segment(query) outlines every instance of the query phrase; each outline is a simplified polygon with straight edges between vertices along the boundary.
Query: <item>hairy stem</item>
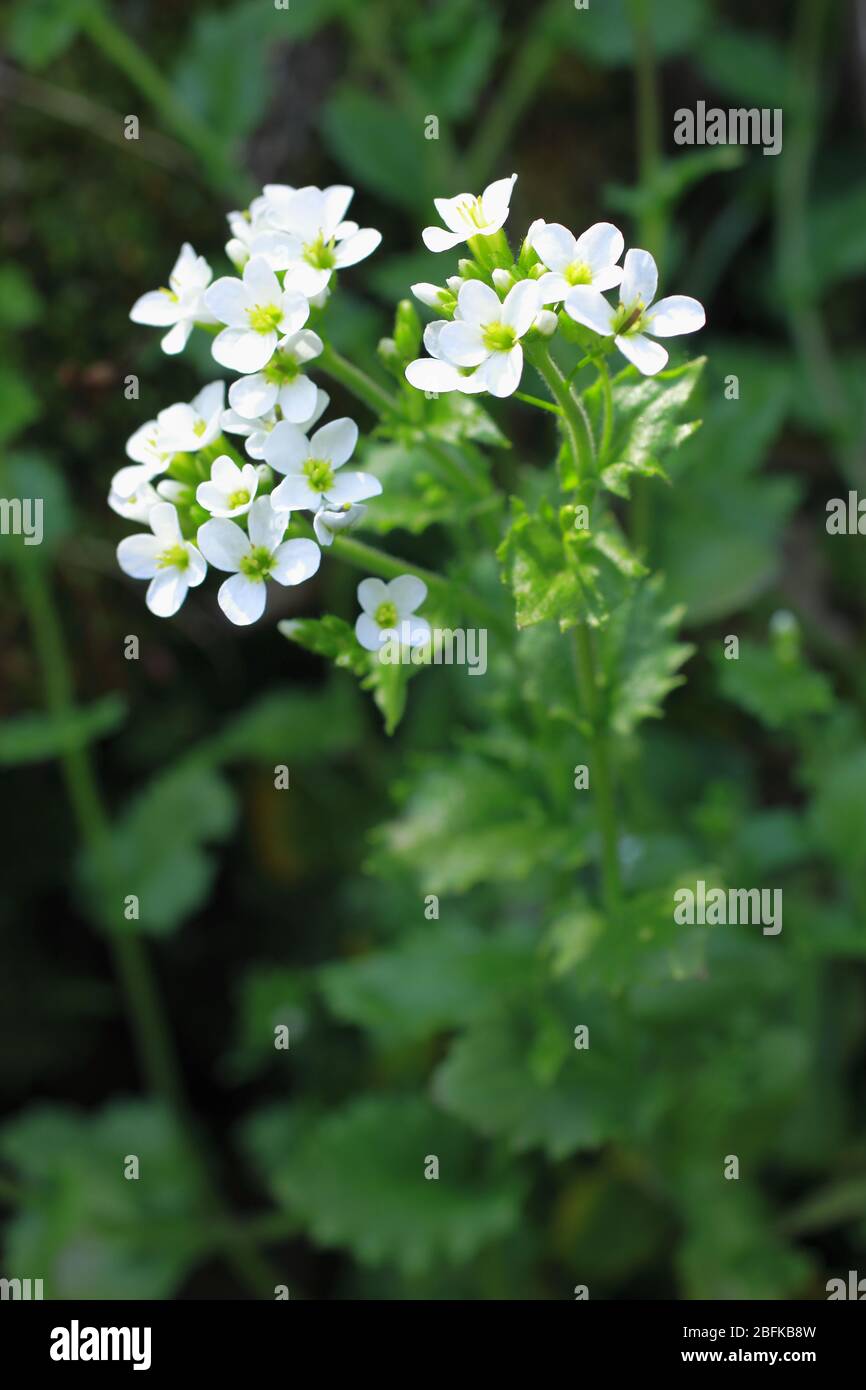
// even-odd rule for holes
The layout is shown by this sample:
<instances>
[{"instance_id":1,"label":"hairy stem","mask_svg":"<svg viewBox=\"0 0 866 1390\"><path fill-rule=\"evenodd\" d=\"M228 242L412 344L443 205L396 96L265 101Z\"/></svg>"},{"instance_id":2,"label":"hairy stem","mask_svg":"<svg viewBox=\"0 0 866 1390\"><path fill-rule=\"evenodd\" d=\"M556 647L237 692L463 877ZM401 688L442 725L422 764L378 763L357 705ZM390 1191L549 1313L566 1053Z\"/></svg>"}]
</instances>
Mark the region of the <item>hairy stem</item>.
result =
<instances>
[{"instance_id":1,"label":"hairy stem","mask_svg":"<svg viewBox=\"0 0 866 1390\"><path fill-rule=\"evenodd\" d=\"M322 352L316 360L316 365L333 379L341 384L357 398L366 404L378 415L398 415L402 412L399 399L352 362L340 355L331 345L326 343Z\"/></svg>"}]
</instances>

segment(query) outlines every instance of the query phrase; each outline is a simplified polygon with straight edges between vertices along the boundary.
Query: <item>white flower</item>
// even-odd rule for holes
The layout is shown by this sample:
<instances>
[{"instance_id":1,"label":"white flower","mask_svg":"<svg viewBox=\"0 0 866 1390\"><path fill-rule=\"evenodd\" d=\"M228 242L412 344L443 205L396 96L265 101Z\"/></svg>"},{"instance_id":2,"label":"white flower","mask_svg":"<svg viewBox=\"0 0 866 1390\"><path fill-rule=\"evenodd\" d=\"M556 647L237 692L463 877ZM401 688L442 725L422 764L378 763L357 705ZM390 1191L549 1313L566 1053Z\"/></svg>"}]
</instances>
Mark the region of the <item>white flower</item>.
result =
<instances>
[{"instance_id":1,"label":"white flower","mask_svg":"<svg viewBox=\"0 0 866 1390\"><path fill-rule=\"evenodd\" d=\"M128 495L122 495L113 488L110 492L108 498L108 504L115 513L127 520L147 524L149 517L150 508L159 502L159 494L149 482L143 482L137 490Z\"/></svg>"},{"instance_id":2,"label":"white flower","mask_svg":"<svg viewBox=\"0 0 866 1390\"><path fill-rule=\"evenodd\" d=\"M549 271L538 279L543 304L557 303L565 298L571 288L578 285L589 285L601 292L619 285L624 271L617 263L624 250L624 239L620 231L610 223L601 222L595 224L576 239L568 229L557 223L535 225L530 238L530 244Z\"/></svg>"},{"instance_id":3,"label":"white flower","mask_svg":"<svg viewBox=\"0 0 866 1390\"><path fill-rule=\"evenodd\" d=\"M169 287L145 293L135 303L130 313L130 319L135 323L171 328L161 341L162 350L172 355L182 352L196 322L214 322L203 301L203 295L211 280L212 270L204 257L197 255L189 243L184 243L169 278Z\"/></svg>"},{"instance_id":4,"label":"white flower","mask_svg":"<svg viewBox=\"0 0 866 1390\"><path fill-rule=\"evenodd\" d=\"M446 312L453 307L456 291L452 291L449 287L441 287L428 282L417 282L410 287L413 294L421 303L430 308ZM462 279L459 279L458 286L462 283Z\"/></svg>"},{"instance_id":5,"label":"white flower","mask_svg":"<svg viewBox=\"0 0 866 1390\"><path fill-rule=\"evenodd\" d=\"M498 398L509 396L518 388L523 368L523 353L520 340L532 326L541 305L537 283L530 280L517 282L502 303L493 289L480 280L469 280L460 289L455 319L442 327L438 335L437 349L440 356L458 368L475 368L472 381Z\"/></svg>"},{"instance_id":6,"label":"white flower","mask_svg":"<svg viewBox=\"0 0 866 1390\"><path fill-rule=\"evenodd\" d=\"M369 578L360 582L357 591L358 600L363 611L356 620L355 633L360 644L369 651L378 651L385 642L398 636L401 642L412 647L423 645L430 639L430 625L426 619L416 616L415 611L424 601L427 595L427 586L417 577L407 574L398 577L387 583L378 578Z\"/></svg>"},{"instance_id":7,"label":"white flower","mask_svg":"<svg viewBox=\"0 0 866 1390\"><path fill-rule=\"evenodd\" d=\"M121 468L112 478L111 489L119 498L127 500L167 469L175 450L162 439L158 420L150 420L141 425L127 441L125 453L134 463Z\"/></svg>"},{"instance_id":8,"label":"white flower","mask_svg":"<svg viewBox=\"0 0 866 1390\"><path fill-rule=\"evenodd\" d=\"M291 336L304 326L309 313L308 301L296 291L282 289L273 271L262 256L255 256L244 267L242 279L223 277L216 281L205 294L206 303L218 321L227 325L216 337L212 346L213 356L220 364L242 373L257 373L269 362L281 336Z\"/></svg>"},{"instance_id":9,"label":"white flower","mask_svg":"<svg viewBox=\"0 0 866 1390\"><path fill-rule=\"evenodd\" d=\"M666 297L652 306L657 287L657 266L651 254L645 250L630 249L625 257L623 278L620 286L618 307L614 309L594 287L578 286L570 290L565 301L565 308L571 317L604 337L613 336L619 351L645 375L654 375L664 367L668 359L667 350L647 336L666 337L697 331L705 325L705 311L695 298L679 295Z\"/></svg>"},{"instance_id":10,"label":"white flower","mask_svg":"<svg viewBox=\"0 0 866 1390\"><path fill-rule=\"evenodd\" d=\"M241 469L228 455L221 455L212 462L210 480L201 482L196 489L196 502L215 517L234 517L248 512L252 506L257 492L259 477L256 467L252 464L245 464Z\"/></svg>"},{"instance_id":11,"label":"white flower","mask_svg":"<svg viewBox=\"0 0 866 1390\"><path fill-rule=\"evenodd\" d=\"M338 472L353 454L358 435L357 424L344 416L325 425L308 438L298 426L282 421L274 428L265 445L265 459L272 468L286 475L272 494L274 507L285 510L308 509L318 510L323 506L333 507L362 500L382 493L381 483L372 475L357 471Z\"/></svg>"},{"instance_id":12,"label":"white flower","mask_svg":"<svg viewBox=\"0 0 866 1390\"><path fill-rule=\"evenodd\" d=\"M437 320L425 326L423 342L430 354L429 358L418 358L405 367L405 378L417 389L433 394L446 393L456 390L464 394L478 394L486 389L483 381L475 381L475 374L469 369L460 369L444 358L439 345L442 330L449 324L450 320Z\"/></svg>"},{"instance_id":13,"label":"white flower","mask_svg":"<svg viewBox=\"0 0 866 1390\"><path fill-rule=\"evenodd\" d=\"M222 428L225 432L246 436L245 448L249 457L258 461L264 459L264 449L268 436L278 422L278 417L274 409L254 420L247 420L231 409L223 412L221 423ZM315 405L311 414L307 419L298 423L298 427L306 432L321 418L331 401L327 392L317 388Z\"/></svg>"},{"instance_id":14,"label":"white flower","mask_svg":"<svg viewBox=\"0 0 866 1390\"><path fill-rule=\"evenodd\" d=\"M303 365L318 356L324 350L321 338L310 330L303 329L293 335L280 340L274 355L261 371L239 379L229 388L229 405L238 415L247 420L258 420L279 405L283 418L295 423L308 420L316 405L316 386L302 371Z\"/></svg>"},{"instance_id":15,"label":"white flower","mask_svg":"<svg viewBox=\"0 0 866 1390\"><path fill-rule=\"evenodd\" d=\"M312 185L289 193L275 213L275 219L280 230L289 234L292 239L291 254L286 261L286 285L312 299L327 288L333 272L355 264L370 255L381 243L381 233L372 228L360 229L356 223L344 219L355 190L347 186L334 185L322 190Z\"/></svg>"},{"instance_id":16,"label":"white flower","mask_svg":"<svg viewBox=\"0 0 866 1390\"><path fill-rule=\"evenodd\" d=\"M198 543L207 561L216 568L230 573L231 577L223 582L218 592L219 605L229 620L237 625L249 625L262 616L266 601L266 580L271 579L284 586L300 584L318 570L321 556L319 548L313 541L302 539L283 541L288 519L287 513L274 510L269 496L257 498L248 514L249 535L236 522L221 518L205 522L198 530Z\"/></svg>"},{"instance_id":17,"label":"white flower","mask_svg":"<svg viewBox=\"0 0 866 1390\"><path fill-rule=\"evenodd\" d=\"M363 504L353 504L347 502L338 507L321 507L315 514L313 520L314 533L321 546L332 546L335 533L352 528L359 524L367 509Z\"/></svg>"},{"instance_id":18,"label":"white flower","mask_svg":"<svg viewBox=\"0 0 866 1390\"><path fill-rule=\"evenodd\" d=\"M293 247L286 233L278 230L276 218L285 205L286 199L297 190L285 185L265 185L263 193L252 201L248 211L231 211L227 218L232 235L225 248L226 253L240 271L253 255L262 255L273 270L283 269L290 258Z\"/></svg>"},{"instance_id":19,"label":"white flower","mask_svg":"<svg viewBox=\"0 0 866 1390\"><path fill-rule=\"evenodd\" d=\"M175 507L167 502L158 502L149 512L148 519L153 535L142 533L124 538L117 547L117 560L124 573L136 579L150 579L145 602L151 612L160 617L169 617L175 614L184 602L189 588L198 586L205 578L207 566L199 550L190 542L183 539Z\"/></svg>"},{"instance_id":20,"label":"white flower","mask_svg":"<svg viewBox=\"0 0 866 1390\"><path fill-rule=\"evenodd\" d=\"M450 199L434 199L434 204L448 230L434 226L424 228L422 234L423 243L432 253L451 249L477 235L489 236L500 230L507 219L511 194L518 175L514 174L507 178L496 181L487 186L480 198L466 192Z\"/></svg>"},{"instance_id":21,"label":"white flower","mask_svg":"<svg viewBox=\"0 0 866 1390\"><path fill-rule=\"evenodd\" d=\"M195 452L211 444L220 433L225 391L225 382L215 381L203 388L189 404L177 403L160 411L157 417L159 445L163 450L169 449L173 452Z\"/></svg>"}]
</instances>

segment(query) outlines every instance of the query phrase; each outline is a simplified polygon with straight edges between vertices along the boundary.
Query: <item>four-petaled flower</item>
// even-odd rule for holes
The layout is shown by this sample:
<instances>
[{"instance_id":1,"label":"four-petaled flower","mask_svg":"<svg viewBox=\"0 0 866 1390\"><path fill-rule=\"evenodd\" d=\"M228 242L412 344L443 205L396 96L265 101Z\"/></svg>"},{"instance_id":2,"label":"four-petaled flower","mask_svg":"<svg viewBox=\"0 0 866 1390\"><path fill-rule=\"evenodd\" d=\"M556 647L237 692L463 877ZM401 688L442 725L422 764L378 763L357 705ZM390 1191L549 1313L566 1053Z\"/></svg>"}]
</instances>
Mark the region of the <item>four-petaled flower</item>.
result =
<instances>
[{"instance_id":1,"label":"four-petaled flower","mask_svg":"<svg viewBox=\"0 0 866 1390\"><path fill-rule=\"evenodd\" d=\"M214 323L214 319L203 302L203 295L212 278L212 271L207 261L196 253L190 243L184 243L169 277L169 287L145 293L135 302L129 316L133 322L150 326L169 327L169 332L161 339L161 347L166 354L174 355L181 352L185 346L196 322Z\"/></svg>"},{"instance_id":2,"label":"four-petaled flower","mask_svg":"<svg viewBox=\"0 0 866 1390\"><path fill-rule=\"evenodd\" d=\"M345 417L328 423L308 438L299 427L284 421L275 426L265 445L265 459L272 468L286 475L272 494L274 507L288 511L340 506L344 503L358 502L381 493L381 483L372 475L358 471L340 471L353 453L358 435L357 424Z\"/></svg>"},{"instance_id":3,"label":"four-petaled flower","mask_svg":"<svg viewBox=\"0 0 866 1390\"><path fill-rule=\"evenodd\" d=\"M248 625L258 620L264 611L266 602L266 581L271 579L283 586L300 584L318 571L321 555L319 548L313 541L301 538L283 541L289 515L274 509L269 496L257 498L248 514L249 535L236 522L221 518L205 522L198 530L198 545L210 565L232 575L222 583L218 592L218 602L225 615L236 625Z\"/></svg>"},{"instance_id":4,"label":"four-petaled flower","mask_svg":"<svg viewBox=\"0 0 866 1390\"><path fill-rule=\"evenodd\" d=\"M610 223L595 223L577 239L562 224L542 222L534 226L528 238L532 247L548 271L537 280L543 304L557 303L565 298L571 288L578 285L590 285L600 292L620 285L624 268L617 264L624 250L624 239L621 232Z\"/></svg>"},{"instance_id":5,"label":"four-petaled flower","mask_svg":"<svg viewBox=\"0 0 866 1390\"><path fill-rule=\"evenodd\" d=\"M517 175L513 173L510 177L496 181L487 186L480 197L465 192L449 199L441 198L434 199L434 204L447 229L435 226L425 227L422 232L422 240L429 251L438 252L449 250L475 236L490 236L500 230L507 219L512 191Z\"/></svg>"},{"instance_id":6,"label":"four-petaled flower","mask_svg":"<svg viewBox=\"0 0 866 1390\"><path fill-rule=\"evenodd\" d=\"M358 642L367 650L377 653L386 641L398 639L402 645L413 647L424 645L430 638L430 624L425 618L416 616L416 611L427 597L427 588L423 581L406 573L387 583L379 578L367 578L358 584L357 595L362 612L356 620L355 631Z\"/></svg>"},{"instance_id":7,"label":"four-petaled flower","mask_svg":"<svg viewBox=\"0 0 866 1390\"><path fill-rule=\"evenodd\" d=\"M264 257L255 255L246 263L241 280L231 276L218 279L206 292L206 304L218 321L227 325L215 338L212 347L213 357L222 365L243 373L258 373L270 360L281 337L291 336L303 327L309 314L309 306L305 297L294 290L283 289Z\"/></svg>"},{"instance_id":8,"label":"four-petaled flower","mask_svg":"<svg viewBox=\"0 0 866 1390\"><path fill-rule=\"evenodd\" d=\"M454 321L442 323L434 339L437 356L457 369L474 368L471 378L471 390L486 390L498 398L512 395L519 385L523 367L523 353L520 340L532 326L541 306L537 282L526 279L515 284L502 302L491 287L479 280L468 280L460 289ZM411 363L405 371L412 385L419 385L418 363ZM454 384L422 389L467 389L455 380ZM426 379L423 369L419 378Z\"/></svg>"},{"instance_id":9,"label":"four-petaled flower","mask_svg":"<svg viewBox=\"0 0 866 1390\"><path fill-rule=\"evenodd\" d=\"M322 190L312 185L289 193L272 214L280 231L286 234L287 253L280 268L286 270L285 284L311 300L326 290L333 272L354 265L374 252L381 242L381 233L371 228L360 229L357 223L343 220L355 191L347 186L333 185Z\"/></svg>"},{"instance_id":10,"label":"four-petaled flower","mask_svg":"<svg viewBox=\"0 0 866 1390\"><path fill-rule=\"evenodd\" d=\"M244 420L257 420L278 406L283 418L297 424L308 421L316 406L317 393L315 385L303 372L303 365L318 356L324 350L321 338L311 330L304 329L280 341L273 356L260 372L239 378L229 389L229 406Z\"/></svg>"},{"instance_id":11,"label":"four-petaled flower","mask_svg":"<svg viewBox=\"0 0 866 1390\"><path fill-rule=\"evenodd\" d=\"M184 540L175 507L170 502L157 502L149 511L148 520L152 534L140 533L123 538L117 548L117 561L123 572L133 578L150 580L146 596L147 606L157 617L171 617L179 610L185 599L189 588L199 586L205 578L207 566L199 550L190 541Z\"/></svg>"},{"instance_id":12,"label":"four-petaled flower","mask_svg":"<svg viewBox=\"0 0 866 1390\"><path fill-rule=\"evenodd\" d=\"M178 403L162 410L157 417L159 444L162 449L174 452L194 452L211 444L220 432L225 393L225 382L216 381L203 388L189 404Z\"/></svg>"},{"instance_id":13,"label":"four-petaled flower","mask_svg":"<svg viewBox=\"0 0 866 1390\"><path fill-rule=\"evenodd\" d=\"M653 304L658 278L656 262L648 251L631 248L625 257L623 278L619 290L619 305L614 309L593 286L578 286L570 290L565 300L565 309L571 317L604 337L613 336L619 351L645 375L654 375L664 368L668 360L667 350L649 337L668 337L696 331L705 326L704 308L696 299L681 295L669 296Z\"/></svg>"},{"instance_id":14,"label":"four-petaled flower","mask_svg":"<svg viewBox=\"0 0 866 1390\"><path fill-rule=\"evenodd\" d=\"M258 489L259 476L256 468L251 462L240 467L227 455L221 455L212 462L210 479L199 483L196 490L196 502L214 517L229 518L245 514L251 509Z\"/></svg>"}]
</instances>

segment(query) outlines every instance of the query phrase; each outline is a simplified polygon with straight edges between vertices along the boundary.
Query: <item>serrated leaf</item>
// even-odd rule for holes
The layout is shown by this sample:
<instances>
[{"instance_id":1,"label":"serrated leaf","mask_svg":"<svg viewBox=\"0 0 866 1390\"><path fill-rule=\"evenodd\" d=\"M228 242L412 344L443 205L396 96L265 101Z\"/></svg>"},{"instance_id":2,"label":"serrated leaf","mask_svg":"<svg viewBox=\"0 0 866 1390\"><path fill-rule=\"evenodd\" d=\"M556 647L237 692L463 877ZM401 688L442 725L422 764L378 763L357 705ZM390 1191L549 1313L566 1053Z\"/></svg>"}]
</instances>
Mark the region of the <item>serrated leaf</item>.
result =
<instances>
[{"instance_id":1,"label":"serrated leaf","mask_svg":"<svg viewBox=\"0 0 866 1390\"><path fill-rule=\"evenodd\" d=\"M255 1116L245 1125L245 1145L256 1161L277 1201L293 1213L321 1246L349 1248L361 1263L373 1266L392 1263L407 1275L419 1275L441 1261L461 1263L514 1229L519 1219L520 1183L514 1172L503 1178L483 1162L470 1132L421 1098L411 1096L364 1096L323 1117L306 1116L279 1106ZM439 1180L425 1180L424 1171L428 1154L439 1159Z\"/></svg>"},{"instance_id":2,"label":"serrated leaf","mask_svg":"<svg viewBox=\"0 0 866 1390\"><path fill-rule=\"evenodd\" d=\"M720 654L716 661L720 692L771 729L796 728L806 717L828 712L834 703L832 687L825 676L800 662L782 660L772 646L764 646L744 639L740 642L738 658L729 660Z\"/></svg>"},{"instance_id":3,"label":"serrated leaf","mask_svg":"<svg viewBox=\"0 0 866 1390\"><path fill-rule=\"evenodd\" d=\"M606 627L601 630L598 638L605 691L606 717L612 730L619 736L628 736L643 719L660 717L663 702L668 693L684 681L678 670L693 652L693 646L675 641L675 633L684 611L681 606L668 606L663 597L663 581L658 575L639 585L612 614Z\"/></svg>"},{"instance_id":4,"label":"serrated leaf","mask_svg":"<svg viewBox=\"0 0 866 1390\"><path fill-rule=\"evenodd\" d=\"M113 733L123 722L126 715L126 703L117 695L112 693L103 697L88 708L74 709L61 717L45 713L26 714L0 723L0 765L7 766L41 761L56 757Z\"/></svg>"}]
</instances>

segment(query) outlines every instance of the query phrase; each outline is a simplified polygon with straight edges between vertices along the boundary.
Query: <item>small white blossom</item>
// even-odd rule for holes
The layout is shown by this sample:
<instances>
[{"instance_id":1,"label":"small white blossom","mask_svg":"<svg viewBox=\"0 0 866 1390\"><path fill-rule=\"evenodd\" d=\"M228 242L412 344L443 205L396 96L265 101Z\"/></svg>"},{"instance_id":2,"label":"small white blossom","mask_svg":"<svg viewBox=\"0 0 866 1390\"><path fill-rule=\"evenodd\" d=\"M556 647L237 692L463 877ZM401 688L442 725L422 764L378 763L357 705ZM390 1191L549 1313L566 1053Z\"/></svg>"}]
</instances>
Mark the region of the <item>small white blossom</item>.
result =
<instances>
[{"instance_id":1,"label":"small white blossom","mask_svg":"<svg viewBox=\"0 0 866 1390\"><path fill-rule=\"evenodd\" d=\"M338 507L321 507L315 514L313 520L314 533L321 546L328 547L332 545L335 533L353 528L359 524L367 509L363 504L353 504L347 502Z\"/></svg>"},{"instance_id":2,"label":"small white blossom","mask_svg":"<svg viewBox=\"0 0 866 1390\"><path fill-rule=\"evenodd\" d=\"M413 295L425 306L442 311L447 311L447 307L452 307L456 292L447 287L441 287L428 282L417 282L410 287ZM462 281L458 278L458 288Z\"/></svg>"},{"instance_id":3,"label":"small white blossom","mask_svg":"<svg viewBox=\"0 0 866 1390\"><path fill-rule=\"evenodd\" d=\"M157 417L159 443L162 449L169 449L173 452L195 452L211 444L220 434L226 384L222 381L215 381L203 388L190 403L178 403L160 411Z\"/></svg>"},{"instance_id":4,"label":"small white blossom","mask_svg":"<svg viewBox=\"0 0 866 1390\"><path fill-rule=\"evenodd\" d=\"M413 360L405 367L405 377L415 388L432 394L447 393L455 390L465 394L478 394L486 389L483 381L475 379L476 374L469 369L460 369L442 356L439 344L442 330L449 324L451 320L436 320L425 327L423 340L430 357Z\"/></svg>"},{"instance_id":5,"label":"small white blossom","mask_svg":"<svg viewBox=\"0 0 866 1390\"><path fill-rule=\"evenodd\" d=\"M699 330L705 323L705 313L702 305L694 298L678 295L666 297L653 306L658 277L656 262L648 251L632 248L626 255L616 310L592 286L578 286L570 290L565 301L565 308L571 317L604 337L612 336L621 353L645 375L654 375L664 368L668 359L667 350L651 338L674 336Z\"/></svg>"},{"instance_id":6,"label":"small white blossom","mask_svg":"<svg viewBox=\"0 0 866 1390\"><path fill-rule=\"evenodd\" d=\"M518 175L514 174L507 178L496 181L487 186L480 198L472 194L464 193L449 199L434 199L434 204L448 231L435 225L423 228L422 237L425 246L432 252L447 251L477 235L489 236L500 230L507 219L512 191Z\"/></svg>"},{"instance_id":7,"label":"small white blossom","mask_svg":"<svg viewBox=\"0 0 866 1390\"><path fill-rule=\"evenodd\" d=\"M291 257L292 245L285 232L280 232L276 220L286 201L297 190L287 185L265 185L263 193L252 201L247 211L233 211L228 214L229 227L232 234L225 247L226 253L240 271L252 256L262 255L273 270L283 269Z\"/></svg>"},{"instance_id":8,"label":"small white blossom","mask_svg":"<svg viewBox=\"0 0 866 1390\"><path fill-rule=\"evenodd\" d=\"M150 420L141 425L127 441L125 451L133 463L122 468L112 478L111 491L122 499L128 499L166 470L175 452L174 448L163 440L158 420Z\"/></svg>"},{"instance_id":9,"label":"small white blossom","mask_svg":"<svg viewBox=\"0 0 866 1390\"><path fill-rule=\"evenodd\" d=\"M117 560L123 572L135 579L150 579L146 597L147 606L157 617L171 617L178 611L185 599L189 588L199 586L205 578L207 566L199 550L190 542L183 539L175 507L167 502L159 502L150 509L148 520L152 534L141 533L123 538L117 548Z\"/></svg>"},{"instance_id":10,"label":"small white blossom","mask_svg":"<svg viewBox=\"0 0 866 1390\"><path fill-rule=\"evenodd\" d=\"M296 424L308 420L316 405L316 386L303 372L302 367L321 353L323 349L322 339L311 330L303 329L293 335L280 341L272 358L260 372L238 379L229 389L229 406L244 420L257 420L278 406L284 418Z\"/></svg>"},{"instance_id":11,"label":"small white blossom","mask_svg":"<svg viewBox=\"0 0 866 1390\"><path fill-rule=\"evenodd\" d=\"M544 305L561 302L575 285L590 286L601 292L621 284L624 269L617 264L624 250L624 239L620 231L610 223L601 222L593 225L577 239L561 224L535 223L528 240L548 272L537 280Z\"/></svg>"},{"instance_id":12,"label":"small white blossom","mask_svg":"<svg viewBox=\"0 0 866 1390\"><path fill-rule=\"evenodd\" d=\"M147 524L151 507L158 503L161 498L150 482L143 482L137 490L127 496L123 496L112 488L108 497L108 504L115 513L127 520Z\"/></svg>"},{"instance_id":13,"label":"small white blossom","mask_svg":"<svg viewBox=\"0 0 866 1390\"><path fill-rule=\"evenodd\" d=\"M340 471L353 453L358 437L358 427L348 416L328 423L308 438L299 427L285 421L279 423L268 438L265 448L265 459L272 468L286 476L272 494L274 507L286 510L330 508L363 500L382 493L381 483L373 475L358 471Z\"/></svg>"},{"instance_id":14,"label":"small white blossom","mask_svg":"<svg viewBox=\"0 0 866 1390\"><path fill-rule=\"evenodd\" d=\"M288 520L288 513L275 511L268 496L257 498L248 515L249 535L236 522L221 518L205 522L198 530L198 543L207 561L216 568L229 573L231 577L223 582L218 592L218 602L225 615L236 625L248 625L258 620L264 611L266 602L266 581L271 579L283 586L299 584L317 572L322 552L313 541L305 539L283 540Z\"/></svg>"},{"instance_id":15,"label":"small white blossom","mask_svg":"<svg viewBox=\"0 0 866 1390\"><path fill-rule=\"evenodd\" d=\"M472 385L499 397L509 396L518 388L523 368L523 351L519 341L531 328L541 305L537 283L528 279L514 285L502 303L492 288L479 279L464 282L459 294L455 319L441 327L435 341L438 356L457 369L473 368ZM411 375L407 367L407 379L417 385L417 370ZM449 389L466 389L455 386Z\"/></svg>"},{"instance_id":16,"label":"small white blossom","mask_svg":"<svg viewBox=\"0 0 866 1390\"><path fill-rule=\"evenodd\" d=\"M169 328L169 332L161 339L161 347L166 354L175 355L184 349L196 321L211 323L215 321L204 303L203 295L212 278L211 268L204 257L197 255L189 243L184 243L170 276L168 287L145 293L135 303L130 313L131 320L136 323Z\"/></svg>"},{"instance_id":17,"label":"small white blossom","mask_svg":"<svg viewBox=\"0 0 866 1390\"><path fill-rule=\"evenodd\" d=\"M212 347L213 357L222 365L242 373L258 373L270 360L281 337L292 335L302 328L309 314L309 306L305 297L294 290L283 289L264 257L255 255L244 267L242 278L222 277L206 291L206 303L217 320L227 325L215 338Z\"/></svg>"},{"instance_id":18,"label":"small white blossom","mask_svg":"<svg viewBox=\"0 0 866 1390\"><path fill-rule=\"evenodd\" d=\"M285 284L312 300L327 289L333 272L358 263L374 252L381 242L381 233L371 228L360 229L356 223L344 219L355 190L347 186L333 185L323 190L311 185L289 193L274 216L281 231L290 234L291 252L285 263Z\"/></svg>"},{"instance_id":19,"label":"small white blossom","mask_svg":"<svg viewBox=\"0 0 866 1390\"><path fill-rule=\"evenodd\" d=\"M264 449L268 436L279 421L276 410L272 410L254 420L246 420L231 408L223 412L221 423L223 430L228 433L246 436L245 448L249 457L257 461L264 460ZM318 422L330 403L330 398L327 392L317 387L315 405L309 417L297 425L306 433Z\"/></svg>"},{"instance_id":20,"label":"small white blossom","mask_svg":"<svg viewBox=\"0 0 866 1390\"><path fill-rule=\"evenodd\" d=\"M421 580L407 573L387 582L377 578L364 579L358 586L357 595L362 612L356 620L355 633L358 641L367 650L377 652L384 643L397 637L403 644L413 647L424 645L430 639L430 624L425 618L416 616L416 611L427 597L427 587Z\"/></svg>"},{"instance_id":21,"label":"small white blossom","mask_svg":"<svg viewBox=\"0 0 866 1390\"><path fill-rule=\"evenodd\" d=\"M258 471L253 464L245 464L241 469L228 455L221 455L212 462L210 479L200 483L196 490L196 502L215 517L229 518L244 514L250 510L255 499L259 480Z\"/></svg>"}]
</instances>

